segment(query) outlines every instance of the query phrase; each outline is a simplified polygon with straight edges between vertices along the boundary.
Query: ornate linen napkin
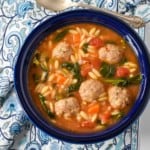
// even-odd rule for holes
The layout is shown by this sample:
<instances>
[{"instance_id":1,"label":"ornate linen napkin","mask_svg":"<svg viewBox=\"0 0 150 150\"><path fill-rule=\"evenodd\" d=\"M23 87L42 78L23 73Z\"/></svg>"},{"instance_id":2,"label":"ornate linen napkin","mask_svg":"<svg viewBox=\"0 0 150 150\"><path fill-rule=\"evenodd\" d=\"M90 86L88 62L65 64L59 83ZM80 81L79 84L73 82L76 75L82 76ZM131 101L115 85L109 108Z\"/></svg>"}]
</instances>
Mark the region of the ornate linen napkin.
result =
<instances>
[{"instance_id":1,"label":"ornate linen napkin","mask_svg":"<svg viewBox=\"0 0 150 150\"><path fill-rule=\"evenodd\" d=\"M94 144L88 144L80 145L67 143L53 138L42 131L32 124L25 113L21 107L17 96L14 88L13 77L15 61L17 58L17 53L20 49L25 39L32 30L34 28L44 20L56 14L54 12L47 10L42 7L38 6L34 0L0 0L0 150L24 150L65 150L100 150L138 150L138 120L134 123L127 129L119 135L107 141L102 142ZM140 16L144 18L144 20L148 22L150 19L150 0L88 0L83 0L84 3L88 3L90 5L94 5L98 7L104 7L125 14L131 14ZM144 35L145 27L136 30L144 40ZM66 11L77 8L70 8L64 11ZM77 2L80 0L71 0Z\"/></svg>"}]
</instances>

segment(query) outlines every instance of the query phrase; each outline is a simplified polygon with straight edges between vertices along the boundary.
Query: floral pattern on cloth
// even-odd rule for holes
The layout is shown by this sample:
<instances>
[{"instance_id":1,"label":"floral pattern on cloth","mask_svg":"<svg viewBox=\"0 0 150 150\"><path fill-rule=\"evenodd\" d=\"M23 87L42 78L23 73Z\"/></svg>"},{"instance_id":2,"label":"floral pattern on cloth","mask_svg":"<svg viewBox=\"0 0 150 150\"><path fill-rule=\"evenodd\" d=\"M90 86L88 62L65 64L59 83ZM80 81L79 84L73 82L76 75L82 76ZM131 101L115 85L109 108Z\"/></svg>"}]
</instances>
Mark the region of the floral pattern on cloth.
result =
<instances>
[{"instance_id":1,"label":"floral pattern on cloth","mask_svg":"<svg viewBox=\"0 0 150 150\"><path fill-rule=\"evenodd\" d=\"M0 0L0 150L53 150L101 150L137 150L138 146L138 128L139 120L135 121L132 125L119 135L118 136L106 141L93 144L72 144L58 140L48 135L33 125L21 107L18 98L14 89L14 83L13 79L14 67L17 55L25 39L32 30L43 21L48 18L56 15L56 13L45 9L37 4L35 0ZM150 3L150 0L82 0L85 3L99 7L104 7L111 10L117 11L123 14L129 14L140 16L148 23L150 20L150 5L146 5ZM143 28L135 29L143 39L145 30L143 26ZM69 8L64 11L66 11L77 8ZM77 2L81 0L79 0L71 0Z\"/></svg>"}]
</instances>

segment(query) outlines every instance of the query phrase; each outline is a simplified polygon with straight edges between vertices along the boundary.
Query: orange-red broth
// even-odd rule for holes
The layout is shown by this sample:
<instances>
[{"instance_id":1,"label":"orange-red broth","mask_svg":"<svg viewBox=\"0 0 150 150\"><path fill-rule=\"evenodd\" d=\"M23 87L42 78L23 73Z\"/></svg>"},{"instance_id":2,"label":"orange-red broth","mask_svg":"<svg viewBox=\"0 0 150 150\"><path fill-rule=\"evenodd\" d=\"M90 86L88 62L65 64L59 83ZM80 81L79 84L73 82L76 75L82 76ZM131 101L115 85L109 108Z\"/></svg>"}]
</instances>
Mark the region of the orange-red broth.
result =
<instances>
[{"instance_id":1,"label":"orange-red broth","mask_svg":"<svg viewBox=\"0 0 150 150\"><path fill-rule=\"evenodd\" d=\"M83 40L82 39L82 29L85 29L89 33L92 28L95 28L98 34L94 37L98 37L102 41L102 45L101 44L97 47L95 47L95 52L91 54L90 52L88 57L80 57L86 60L92 60L93 67L99 71L102 61L98 57L98 49L103 46L108 42L113 43L124 49L124 56L128 61L133 63L137 65L137 68L135 74L139 74L139 65L136 57L130 46L126 43L125 43L123 38L115 32L110 29L103 26L92 24L83 23L81 24L76 24L65 27L54 32L45 38L39 45L33 57L32 63L30 64L29 73L29 90L35 105L39 111L43 115L45 119L59 127L63 129L68 130L72 132L93 132L99 130L103 130L111 126L120 120L122 116L121 114L127 114L131 108L136 98L139 89L139 85L131 85L126 87L130 92L131 99L131 103L122 110L112 108L107 98L103 101L97 101L98 107L98 111L96 111L97 118L92 123L89 118L87 120L81 117L78 121L76 114L66 118L62 116L55 115L54 103L60 99L66 98L68 94L63 94L59 93L59 87L65 82L63 81L67 79L67 75L58 82L56 82L56 76L50 83L48 80L50 75L54 73L58 69L55 69L54 64L55 59L50 56L52 56L52 52L56 45L60 42L64 41L70 44L74 51L74 53L77 53L79 49L79 46ZM47 90L47 94L43 93L47 96L44 96L45 100L46 107L56 116L53 118L49 117L47 113L41 104L39 97L40 91L36 90L37 86L42 83L45 86L50 85L53 81L53 88L50 93ZM91 116L95 113L88 114L88 110L93 104L87 102L83 102L79 94L78 90L73 92L69 93L78 99L80 106L80 111L85 112L87 116ZM54 39L58 33L59 33L66 29L69 30L73 30L79 33L76 34L68 32L60 41L54 43ZM86 72L90 71L88 67L87 68L80 64L80 73L84 76L82 80L86 80L92 78ZM47 73L45 81L41 80L43 72L41 65L44 61L47 69ZM109 87L113 86L113 85L104 81L104 77L98 77L98 80L104 83L106 93ZM33 63L34 57L37 53L38 52L41 58L40 63L38 64ZM61 65L64 60L57 59L59 62L59 68L61 71ZM120 113L118 116L112 116L112 113L116 111ZM64 93L68 90L66 86L61 92ZM71 62L71 58L69 58L68 62ZM114 64L117 66L120 64ZM44 88L42 86L41 90Z\"/></svg>"}]
</instances>

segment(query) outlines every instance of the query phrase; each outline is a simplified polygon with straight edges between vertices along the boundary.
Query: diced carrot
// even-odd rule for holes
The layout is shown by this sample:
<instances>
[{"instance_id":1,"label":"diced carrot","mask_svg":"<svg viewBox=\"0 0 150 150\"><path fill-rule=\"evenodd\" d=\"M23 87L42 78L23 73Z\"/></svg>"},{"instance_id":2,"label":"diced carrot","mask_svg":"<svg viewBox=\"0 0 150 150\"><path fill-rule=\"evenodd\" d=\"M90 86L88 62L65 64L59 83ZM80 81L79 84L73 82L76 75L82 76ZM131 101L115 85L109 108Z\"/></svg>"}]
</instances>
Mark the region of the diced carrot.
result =
<instances>
[{"instance_id":1,"label":"diced carrot","mask_svg":"<svg viewBox=\"0 0 150 150\"><path fill-rule=\"evenodd\" d=\"M87 109L88 114L92 115L95 114L99 113L100 107L99 103L93 103L95 104L90 104L88 110Z\"/></svg>"},{"instance_id":2,"label":"diced carrot","mask_svg":"<svg viewBox=\"0 0 150 150\"><path fill-rule=\"evenodd\" d=\"M65 82L67 78L60 74L57 74L56 76L56 80L57 84L61 85Z\"/></svg>"}]
</instances>

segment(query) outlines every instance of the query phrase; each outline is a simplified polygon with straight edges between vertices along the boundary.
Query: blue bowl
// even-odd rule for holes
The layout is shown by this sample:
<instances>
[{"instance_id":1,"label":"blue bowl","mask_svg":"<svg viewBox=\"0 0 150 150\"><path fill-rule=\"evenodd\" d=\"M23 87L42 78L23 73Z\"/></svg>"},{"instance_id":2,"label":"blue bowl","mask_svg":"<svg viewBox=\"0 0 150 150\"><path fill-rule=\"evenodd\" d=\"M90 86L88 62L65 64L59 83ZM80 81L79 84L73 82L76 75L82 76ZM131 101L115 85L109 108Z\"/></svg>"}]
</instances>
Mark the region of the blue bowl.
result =
<instances>
[{"instance_id":1,"label":"blue bowl","mask_svg":"<svg viewBox=\"0 0 150 150\"><path fill-rule=\"evenodd\" d=\"M148 57L148 51L142 41L132 28L131 28L125 23L119 19L109 14L102 12L90 10L76 10L72 11L66 12L55 16L45 21L32 31L25 41L21 49L16 63L15 70L14 79L15 83L15 87L22 106L26 112L33 123L38 127L50 135L54 137L68 142L75 143L91 143L98 142L114 137L120 133L138 118L144 109L148 101L148 95L150 87L148 83L150 80L150 65ZM29 66L31 59L36 47L43 38L55 30L64 26L71 24L77 23L81 23L85 23L84 22L100 24L112 29L122 36L125 40L129 42L135 53L138 58L142 75L143 75L142 83L141 84L139 93L136 101L133 107L129 113L119 122L107 130L94 133L84 134L77 134L62 130L51 124L47 122L41 114L36 109L33 102L28 90L28 72Z\"/></svg>"}]
</instances>

